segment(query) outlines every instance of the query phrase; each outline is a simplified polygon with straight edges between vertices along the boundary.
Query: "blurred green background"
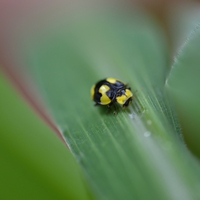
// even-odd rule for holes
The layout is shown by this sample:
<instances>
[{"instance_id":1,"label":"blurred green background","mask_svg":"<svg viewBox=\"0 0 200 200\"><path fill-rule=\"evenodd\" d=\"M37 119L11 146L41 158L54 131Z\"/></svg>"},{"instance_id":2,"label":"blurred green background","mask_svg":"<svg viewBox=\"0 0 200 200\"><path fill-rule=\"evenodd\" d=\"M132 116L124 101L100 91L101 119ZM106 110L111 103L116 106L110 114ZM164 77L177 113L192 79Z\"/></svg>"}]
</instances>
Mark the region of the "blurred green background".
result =
<instances>
[{"instance_id":1,"label":"blurred green background","mask_svg":"<svg viewBox=\"0 0 200 200\"><path fill-rule=\"evenodd\" d=\"M0 32L0 62L2 69L0 79L1 102L0 107L0 156L1 160L0 173L0 199L91 199L93 191L100 191L95 184L99 181L103 185L108 180L116 178L114 163L120 163L117 169L122 180L126 171L128 175L130 169L135 169L130 174L130 183L134 185L133 175L137 181L142 180L135 188L138 199L147 194L151 194L152 200L157 194L166 199L171 195L175 199L182 199L180 194L185 194L185 200L188 196L199 200L198 186L199 164L190 152L200 158L199 113L199 80L198 76L200 63L199 46L199 2L179 1L155 1L147 2L129 1L119 2L111 1L107 4L100 2L92 3L88 1L71 3L58 1L41 2L36 0L27 2L22 1L1 1L0 23L2 28ZM144 133L152 133L156 135L152 143L135 134L139 133L135 121L130 125L129 121L130 113L120 112L117 122L104 114L104 110L93 108L89 98L89 86L103 76L113 76L120 77L131 85L133 90L139 90L135 105L130 109L144 111L148 107L150 114L138 121L157 122ZM105 15L105 33L98 27L90 30L90 22L83 23L79 21L82 11L91 12L95 16L100 13L105 14L110 9L116 12L122 9L128 13L134 13L136 23L131 27L127 29L131 20L124 23L124 15L114 16L116 24L109 24L109 17ZM33 111L38 99L43 103L48 111L47 124ZM71 153L51 128L51 120L65 137L76 159L76 163ZM163 99L164 84L167 79L165 88L172 101L169 105ZM24 91L34 98L28 103L20 96ZM111 177L102 178L101 173L106 166ZM184 142L174 137L180 133L180 127L184 137ZM146 193L138 192L148 185L152 185ZM164 177L170 177L162 182L160 174L155 173L160 170ZM66 64L71 67L69 73L64 73ZM116 183L112 188L121 188L121 181ZM172 181L174 184L169 191L163 189L168 187ZM135 138L135 145L130 139L132 133ZM98 180L91 179L94 175L98 173ZM83 90L76 94L79 84ZM99 199L107 198L103 194L99 194ZM106 159L105 163L99 162L99 158ZM149 156L150 152L155 153L153 159ZM70 88L74 91L67 98ZM121 130L124 134L127 129L127 135L118 134ZM45 110L41 111L40 116L44 116ZM59 72L57 65L64 69ZM109 191L110 187L105 187L105 191ZM91 157L84 156L94 153ZM122 165L125 169L121 174ZM157 163L152 160L158 158ZM126 139L130 142L127 146ZM148 152L149 144L152 145ZM114 153L119 152L119 157ZM95 152L100 157L95 157ZM70 104L76 102L76 106ZM85 94L84 99L80 96ZM189 151L185 147L185 142Z\"/></svg>"},{"instance_id":2,"label":"blurred green background","mask_svg":"<svg viewBox=\"0 0 200 200\"><path fill-rule=\"evenodd\" d=\"M60 140L42 121L30 107L10 85L7 78L3 75L1 69L0 78L0 92L1 90L0 105L0 157L1 161L0 170L0 198L3 199L89 199L87 191L79 169L67 147Z\"/></svg>"}]
</instances>

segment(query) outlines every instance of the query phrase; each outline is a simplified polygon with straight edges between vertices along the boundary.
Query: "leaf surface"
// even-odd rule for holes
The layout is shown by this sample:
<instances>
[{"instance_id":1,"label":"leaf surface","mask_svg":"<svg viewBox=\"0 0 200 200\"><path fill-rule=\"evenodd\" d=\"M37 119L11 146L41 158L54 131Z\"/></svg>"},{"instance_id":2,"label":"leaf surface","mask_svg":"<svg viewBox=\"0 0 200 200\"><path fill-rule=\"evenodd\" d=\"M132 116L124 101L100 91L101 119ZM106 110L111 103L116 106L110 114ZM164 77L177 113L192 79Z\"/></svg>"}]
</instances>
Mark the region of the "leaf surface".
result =
<instances>
[{"instance_id":1,"label":"leaf surface","mask_svg":"<svg viewBox=\"0 0 200 200\"><path fill-rule=\"evenodd\" d=\"M179 199L184 200L199 198L199 192L196 186L199 182L199 170L196 162L186 149L181 139L179 125L171 107L163 94L167 65L167 51L165 41L162 36L162 32L154 21L147 16L138 13L134 15L121 12L108 12L84 15L79 19L73 20L69 23L62 22L61 25L52 25L40 34L21 51L27 54L26 61L31 77L44 99L58 127L61 131L70 149L80 164L91 189L97 199ZM99 80L106 77L115 77L129 84L134 92L134 100L127 110L119 110L116 116L111 113L106 114L106 107L94 107L89 92L92 85Z\"/></svg>"}]
</instances>

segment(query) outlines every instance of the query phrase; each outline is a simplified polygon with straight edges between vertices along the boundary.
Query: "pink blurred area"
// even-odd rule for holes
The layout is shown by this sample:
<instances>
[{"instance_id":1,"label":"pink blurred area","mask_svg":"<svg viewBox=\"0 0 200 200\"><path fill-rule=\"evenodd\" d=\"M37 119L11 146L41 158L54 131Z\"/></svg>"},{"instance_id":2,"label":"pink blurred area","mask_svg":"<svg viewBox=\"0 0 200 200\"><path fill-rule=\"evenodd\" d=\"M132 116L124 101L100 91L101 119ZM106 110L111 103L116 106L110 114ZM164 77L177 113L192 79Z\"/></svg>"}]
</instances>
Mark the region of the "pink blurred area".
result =
<instances>
[{"instance_id":1,"label":"pink blurred area","mask_svg":"<svg viewBox=\"0 0 200 200\"><path fill-rule=\"evenodd\" d=\"M5 51L5 47L11 46L12 50L17 41L31 33L38 30L46 24L51 22L53 18L64 10L67 6L67 2L63 1L55 1L51 0L47 1L33 0L16 0L18 1L11 0L5 1L7 0L0 0L0 26L1 24L0 36L1 46L1 50Z\"/></svg>"},{"instance_id":2,"label":"pink blurred area","mask_svg":"<svg viewBox=\"0 0 200 200\"><path fill-rule=\"evenodd\" d=\"M74 15L78 14L81 10L91 8L89 9L111 6L125 7L130 8L135 6L136 4L146 9L150 12L157 16L157 17L165 27L165 15L168 10L176 4L181 4L187 2L193 2L195 1L183 0L142 0L95 0L97 1L89 0L0 0L0 7L0 46L1 60L6 55L16 55L17 47L21 45L26 38L32 36L48 24L58 23L55 20L66 20L66 14L68 19L73 15L67 15L70 13Z\"/></svg>"},{"instance_id":3,"label":"pink blurred area","mask_svg":"<svg viewBox=\"0 0 200 200\"><path fill-rule=\"evenodd\" d=\"M47 24L51 23L53 18L60 13L64 11L68 3L64 1L55 1L51 0L45 1L35 0L31 1L21 0L1 0L0 3L0 66L4 75L9 79L12 84L17 90L25 99L28 103L36 112L54 131L63 142L65 142L60 132L56 126L51 118L40 97L33 85L30 78L27 74L21 67L24 63L23 58L18 56L19 49L23 46L26 39L31 37L35 34L43 27Z\"/></svg>"}]
</instances>

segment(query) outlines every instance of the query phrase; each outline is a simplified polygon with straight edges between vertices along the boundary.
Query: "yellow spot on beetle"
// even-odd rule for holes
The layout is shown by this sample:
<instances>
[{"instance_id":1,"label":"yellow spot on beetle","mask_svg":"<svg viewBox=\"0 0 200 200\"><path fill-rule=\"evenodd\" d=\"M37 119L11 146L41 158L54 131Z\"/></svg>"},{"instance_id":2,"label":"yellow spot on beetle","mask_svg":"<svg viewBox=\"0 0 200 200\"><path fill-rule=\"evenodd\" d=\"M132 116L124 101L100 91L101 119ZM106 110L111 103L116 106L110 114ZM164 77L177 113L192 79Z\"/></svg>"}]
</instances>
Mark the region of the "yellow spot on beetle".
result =
<instances>
[{"instance_id":1,"label":"yellow spot on beetle","mask_svg":"<svg viewBox=\"0 0 200 200\"><path fill-rule=\"evenodd\" d=\"M132 92L128 89L126 89L125 92L126 93L120 96L116 97L117 102L122 105L124 105L127 100L133 96Z\"/></svg>"},{"instance_id":2,"label":"yellow spot on beetle","mask_svg":"<svg viewBox=\"0 0 200 200\"><path fill-rule=\"evenodd\" d=\"M106 105L110 103L111 101L111 100L106 94L107 91L110 90L110 87L106 85L102 85L99 89L99 93L103 94L102 95L100 99L102 105Z\"/></svg>"},{"instance_id":3,"label":"yellow spot on beetle","mask_svg":"<svg viewBox=\"0 0 200 200\"><path fill-rule=\"evenodd\" d=\"M107 78L106 80L111 83L115 83L116 81L116 79L114 78Z\"/></svg>"},{"instance_id":4,"label":"yellow spot on beetle","mask_svg":"<svg viewBox=\"0 0 200 200\"><path fill-rule=\"evenodd\" d=\"M90 91L90 95L92 100L94 100L94 96L95 90L94 92L95 85L93 85Z\"/></svg>"}]
</instances>

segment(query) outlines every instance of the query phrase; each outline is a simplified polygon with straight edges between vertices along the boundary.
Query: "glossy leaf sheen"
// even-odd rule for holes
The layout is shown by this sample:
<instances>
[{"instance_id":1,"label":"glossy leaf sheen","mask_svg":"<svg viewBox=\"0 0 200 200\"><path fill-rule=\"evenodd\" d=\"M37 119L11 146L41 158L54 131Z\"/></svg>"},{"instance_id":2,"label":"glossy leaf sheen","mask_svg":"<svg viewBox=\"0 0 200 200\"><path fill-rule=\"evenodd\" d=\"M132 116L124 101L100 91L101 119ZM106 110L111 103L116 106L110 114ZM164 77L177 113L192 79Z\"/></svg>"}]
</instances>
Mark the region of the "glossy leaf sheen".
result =
<instances>
[{"instance_id":1,"label":"glossy leaf sheen","mask_svg":"<svg viewBox=\"0 0 200 200\"><path fill-rule=\"evenodd\" d=\"M197 26L183 46L180 51L178 56L176 57L172 68L166 83L166 88L175 103L176 108L178 112L186 139L188 141L189 145L196 154L200 157L199 144L200 140L199 133L200 123L199 125L200 111L199 103L200 95L200 90L198 89L200 82L199 76L200 66L200 53L199 49L200 43L200 26Z\"/></svg>"}]
</instances>

